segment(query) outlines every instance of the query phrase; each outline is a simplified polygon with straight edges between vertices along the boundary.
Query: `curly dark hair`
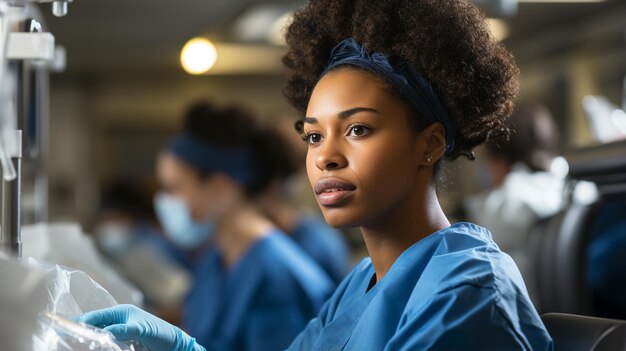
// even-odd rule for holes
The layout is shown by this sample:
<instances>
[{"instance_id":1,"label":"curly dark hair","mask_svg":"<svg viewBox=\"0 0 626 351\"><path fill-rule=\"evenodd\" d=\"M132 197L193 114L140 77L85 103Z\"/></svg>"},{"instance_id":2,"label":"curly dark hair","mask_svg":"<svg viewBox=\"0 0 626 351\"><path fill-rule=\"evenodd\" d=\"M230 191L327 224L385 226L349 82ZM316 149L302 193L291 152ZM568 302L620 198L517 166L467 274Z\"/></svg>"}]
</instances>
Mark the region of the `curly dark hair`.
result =
<instances>
[{"instance_id":1,"label":"curly dark hair","mask_svg":"<svg viewBox=\"0 0 626 351\"><path fill-rule=\"evenodd\" d=\"M513 101L517 93L519 71L511 54L491 36L482 13L467 0L444 1L440 0L311 0L307 5L296 13L286 35L289 52L282 58L289 75L283 94L295 108L304 114L313 89L325 68L332 48L345 38L354 38L370 52L380 52L393 57L402 59L429 81L443 103L450 117L458 127L454 150L447 158L456 160L461 154L473 159L473 148L496 136L506 135L508 131L503 124L513 109ZM417 121L418 130L425 127Z\"/></svg>"},{"instance_id":2,"label":"curly dark hair","mask_svg":"<svg viewBox=\"0 0 626 351\"><path fill-rule=\"evenodd\" d=\"M264 192L273 181L287 178L298 170L298 162L290 151L289 144L285 137L270 125L262 123L258 116L245 108L235 105L221 107L207 101L198 101L189 108L185 116L183 127L183 132L205 142L227 149L250 148L254 153L255 168L259 173L253 182L245 187L246 194L251 197L257 196ZM201 173L201 177L208 177L210 173Z\"/></svg>"}]
</instances>

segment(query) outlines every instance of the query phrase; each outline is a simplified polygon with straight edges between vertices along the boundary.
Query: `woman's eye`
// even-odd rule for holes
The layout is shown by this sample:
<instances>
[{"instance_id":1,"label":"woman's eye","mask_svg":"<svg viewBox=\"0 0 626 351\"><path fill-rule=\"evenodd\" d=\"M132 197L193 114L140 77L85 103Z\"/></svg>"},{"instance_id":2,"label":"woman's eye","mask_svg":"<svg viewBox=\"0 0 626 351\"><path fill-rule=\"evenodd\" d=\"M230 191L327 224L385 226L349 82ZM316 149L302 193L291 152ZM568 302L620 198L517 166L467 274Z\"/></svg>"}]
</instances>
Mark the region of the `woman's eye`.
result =
<instances>
[{"instance_id":1,"label":"woman's eye","mask_svg":"<svg viewBox=\"0 0 626 351\"><path fill-rule=\"evenodd\" d=\"M303 135L303 140L310 144L317 144L317 143L321 142L322 138L320 134L318 133L305 133L307 134Z\"/></svg>"},{"instance_id":2,"label":"woman's eye","mask_svg":"<svg viewBox=\"0 0 626 351\"><path fill-rule=\"evenodd\" d=\"M355 126L350 127L349 132L349 136L359 137L362 136L367 135L371 130L365 126L357 125Z\"/></svg>"}]
</instances>

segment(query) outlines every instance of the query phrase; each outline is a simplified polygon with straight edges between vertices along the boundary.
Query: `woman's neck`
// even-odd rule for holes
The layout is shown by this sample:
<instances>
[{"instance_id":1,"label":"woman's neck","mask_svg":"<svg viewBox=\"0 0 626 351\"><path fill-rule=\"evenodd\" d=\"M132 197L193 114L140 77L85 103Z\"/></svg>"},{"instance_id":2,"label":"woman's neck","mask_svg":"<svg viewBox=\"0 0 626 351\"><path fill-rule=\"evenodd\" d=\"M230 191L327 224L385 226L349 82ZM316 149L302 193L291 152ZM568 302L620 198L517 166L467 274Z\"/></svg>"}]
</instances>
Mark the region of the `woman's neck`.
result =
<instances>
[{"instance_id":1,"label":"woman's neck","mask_svg":"<svg viewBox=\"0 0 626 351\"><path fill-rule=\"evenodd\" d=\"M229 267L235 264L254 242L266 236L269 231L273 228L272 222L265 218L257 208L251 205L245 200L241 200L231 204L218 221L215 242L218 248L222 251L224 259L224 264Z\"/></svg>"},{"instance_id":2,"label":"woman's neck","mask_svg":"<svg viewBox=\"0 0 626 351\"><path fill-rule=\"evenodd\" d=\"M380 281L386 274L399 256L407 249L418 241L429 235L450 225L439 203L435 189L431 184L424 189L416 189L415 196L410 196L406 202L399 204L384 217L370 225L360 227L368 251L376 272L376 282Z\"/></svg>"}]
</instances>

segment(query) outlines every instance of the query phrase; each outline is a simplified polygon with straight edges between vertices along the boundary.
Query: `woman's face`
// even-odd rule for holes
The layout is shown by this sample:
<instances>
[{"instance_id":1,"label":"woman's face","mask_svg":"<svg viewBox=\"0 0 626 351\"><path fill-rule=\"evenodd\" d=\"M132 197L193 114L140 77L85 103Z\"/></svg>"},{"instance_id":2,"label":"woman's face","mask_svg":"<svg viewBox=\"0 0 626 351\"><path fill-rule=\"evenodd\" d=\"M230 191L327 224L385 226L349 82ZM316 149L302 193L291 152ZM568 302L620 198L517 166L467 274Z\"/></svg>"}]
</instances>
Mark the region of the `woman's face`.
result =
<instances>
[{"instance_id":1,"label":"woman's face","mask_svg":"<svg viewBox=\"0 0 626 351\"><path fill-rule=\"evenodd\" d=\"M348 68L341 68L325 75L314 88L307 110L304 126L305 139L308 143L307 162L307 173L326 221L333 227L354 227L381 223L397 208L404 205L416 190L418 168L423 161L426 144L425 138L409 129L408 115L405 106L389 93L383 84L366 72Z\"/></svg>"},{"instance_id":2,"label":"woman's face","mask_svg":"<svg viewBox=\"0 0 626 351\"><path fill-rule=\"evenodd\" d=\"M221 191L215 186L214 182L215 174L206 179L202 178L197 170L190 166L175 155L165 150L157 159L157 176L163 190L167 193L185 202L193 219L197 221L202 221L214 216L220 203Z\"/></svg>"}]
</instances>

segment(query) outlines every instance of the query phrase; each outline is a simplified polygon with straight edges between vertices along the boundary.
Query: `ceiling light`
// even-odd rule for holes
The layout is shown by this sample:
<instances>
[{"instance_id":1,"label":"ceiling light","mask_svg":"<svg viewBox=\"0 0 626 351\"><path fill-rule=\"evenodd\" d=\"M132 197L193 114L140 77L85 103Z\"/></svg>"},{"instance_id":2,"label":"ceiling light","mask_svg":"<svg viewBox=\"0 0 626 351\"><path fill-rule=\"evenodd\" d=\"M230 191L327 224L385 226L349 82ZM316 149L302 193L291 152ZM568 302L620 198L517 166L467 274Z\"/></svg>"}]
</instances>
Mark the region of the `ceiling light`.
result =
<instances>
[{"instance_id":1,"label":"ceiling light","mask_svg":"<svg viewBox=\"0 0 626 351\"><path fill-rule=\"evenodd\" d=\"M190 40L184 45L180 56L181 64L187 73L197 75L207 73L215 64L217 59L217 51L215 46L212 42L205 38L196 37Z\"/></svg>"}]
</instances>

